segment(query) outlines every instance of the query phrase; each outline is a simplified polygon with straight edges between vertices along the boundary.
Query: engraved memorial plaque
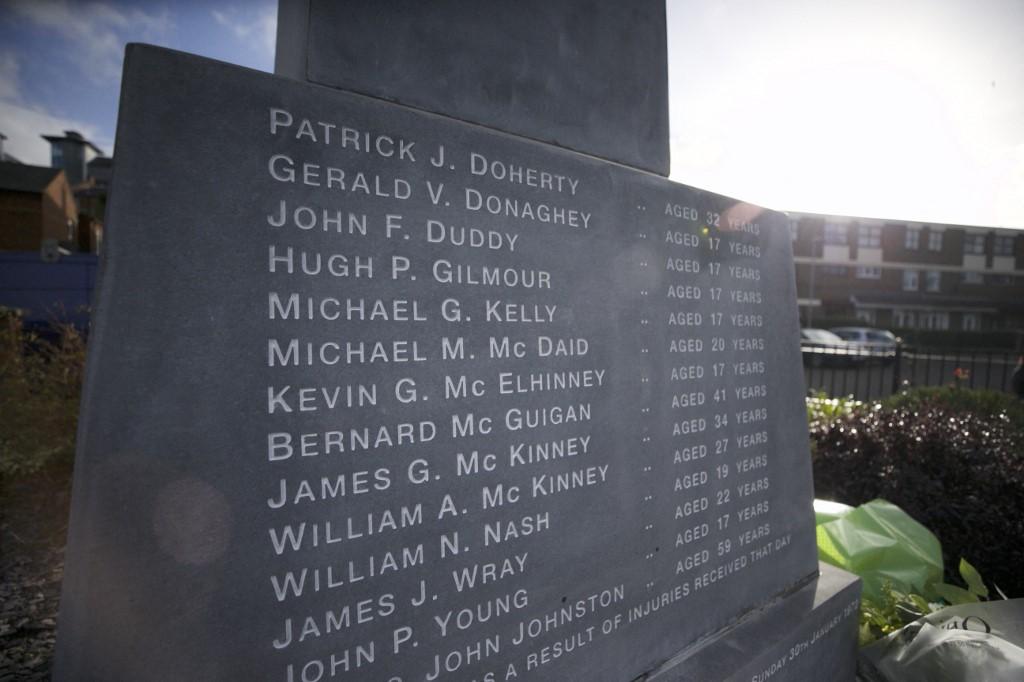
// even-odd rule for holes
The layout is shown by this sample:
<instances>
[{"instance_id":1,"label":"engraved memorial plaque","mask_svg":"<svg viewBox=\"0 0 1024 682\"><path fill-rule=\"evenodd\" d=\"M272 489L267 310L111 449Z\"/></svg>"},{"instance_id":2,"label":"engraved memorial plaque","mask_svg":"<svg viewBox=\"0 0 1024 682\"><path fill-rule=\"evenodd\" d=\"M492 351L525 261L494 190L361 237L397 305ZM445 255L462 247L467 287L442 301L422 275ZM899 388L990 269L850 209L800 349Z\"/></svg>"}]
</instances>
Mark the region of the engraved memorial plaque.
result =
<instances>
[{"instance_id":1,"label":"engraved memorial plaque","mask_svg":"<svg viewBox=\"0 0 1024 682\"><path fill-rule=\"evenodd\" d=\"M105 259L90 351L58 645L59 679L267 679L291 682L329 680L630 680L817 574L791 246L784 216L597 159L387 103L156 48L131 46L126 64Z\"/></svg>"}]
</instances>

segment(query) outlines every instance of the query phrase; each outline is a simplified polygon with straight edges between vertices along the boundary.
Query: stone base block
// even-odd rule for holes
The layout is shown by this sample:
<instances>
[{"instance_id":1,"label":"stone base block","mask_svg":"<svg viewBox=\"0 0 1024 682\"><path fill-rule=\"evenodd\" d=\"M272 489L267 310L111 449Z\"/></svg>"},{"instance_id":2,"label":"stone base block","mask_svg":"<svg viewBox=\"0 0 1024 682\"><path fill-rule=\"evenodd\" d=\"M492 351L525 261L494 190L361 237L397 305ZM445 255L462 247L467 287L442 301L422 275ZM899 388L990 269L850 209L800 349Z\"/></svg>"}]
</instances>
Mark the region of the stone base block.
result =
<instances>
[{"instance_id":1,"label":"stone base block","mask_svg":"<svg viewBox=\"0 0 1024 682\"><path fill-rule=\"evenodd\" d=\"M805 585L769 606L749 614L739 622L691 646L642 679L646 682L708 682L714 680L742 682L804 682L810 680L828 680L832 682L854 682L856 673L858 612L861 584L856 576L822 563L819 578Z\"/></svg>"}]
</instances>

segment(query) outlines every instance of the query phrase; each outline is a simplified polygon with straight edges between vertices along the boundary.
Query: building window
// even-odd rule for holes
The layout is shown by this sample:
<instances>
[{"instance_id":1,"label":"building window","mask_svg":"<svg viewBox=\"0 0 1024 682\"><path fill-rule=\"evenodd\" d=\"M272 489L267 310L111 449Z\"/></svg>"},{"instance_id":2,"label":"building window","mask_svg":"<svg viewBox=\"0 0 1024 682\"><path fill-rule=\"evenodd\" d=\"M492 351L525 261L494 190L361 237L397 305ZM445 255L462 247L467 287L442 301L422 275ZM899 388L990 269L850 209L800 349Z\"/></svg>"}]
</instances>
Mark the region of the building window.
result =
<instances>
[{"instance_id":1,"label":"building window","mask_svg":"<svg viewBox=\"0 0 1024 682\"><path fill-rule=\"evenodd\" d=\"M994 256L1014 256L1014 237L1012 236L996 235L994 242Z\"/></svg>"},{"instance_id":2,"label":"building window","mask_svg":"<svg viewBox=\"0 0 1024 682\"><path fill-rule=\"evenodd\" d=\"M911 228L907 227L905 235L905 248L909 250L915 250L919 249L920 235L921 230L917 228Z\"/></svg>"},{"instance_id":3,"label":"building window","mask_svg":"<svg viewBox=\"0 0 1024 682\"><path fill-rule=\"evenodd\" d=\"M920 327L929 330L949 330L949 314L946 312L922 312L919 319Z\"/></svg>"},{"instance_id":4,"label":"building window","mask_svg":"<svg viewBox=\"0 0 1024 682\"><path fill-rule=\"evenodd\" d=\"M985 251L985 235L979 234L966 234L964 240L964 255L984 255Z\"/></svg>"},{"instance_id":5,"label":"building window","mask_svg":"<svg viewBox=\"0 0 1024 682\"><path fill-rule=\"evenodd\" d=\"M828 265L823 265L821 268L821 272L825 275L836 277L847 277L848 272L846 266Z\"/></svg>"},{"instance_id":6,"label":"building window","mask_svg":"<svg viewBox=\"0 0 1024 682\"><path fill-rule=\"evenodd\" d=\"M982 273L974 271L965 271L962 275L962 281L966 284L984 284L984 277Z\"/></svg>"},{"instance_id":7,"label":"building window","mask_svg":"<svg viewBox=\"0 0 1024 682\"><path fill-rule=\"evenodd\" d=\"M858 246L868 248L876 248L880 247L881 231L881 226L869 226L861 225L858 229Z\"/></svg>"},{"instance_id":8,"label":"building window","mask_svg":"<svg viewBox=\"0 0 1024 682\"><path fill-rule=\"evenodd\" d=\"M907 291L918 291L918 270L904 270L903 275L903 289Z\"/></svg>"},{"instance_id":9,"label":"building window","mask_svg":"<svg viewBox=\"0 0 1024 682\"><path fill-rule=\"evenodd\" d=\"M1012 285L1013 281L1012 277L1008 275L990 275L986 278L988 285L999 286L1003 286Z\"/></svg>"},{"instance_id":10,"label":"building window","mask_svg":"<svg viewBox=\"0 0 1024 682\"><path fill-rule=\"evenodd\" d=\"M843 245L847 245L847 230L846 225L834 222L826 222L825 227L825 244Z\"/></svg>"},{"instance_id":11,"label":"building window","mask_svg":"<svg viewBox=\"0 0 1024 682\"><path fill-rule=\"evenodd\" d=\"M794 218L789 219L789 229L791 241L796 241L798 237L799 227L799 220Z\"/></svg>"},{"instance_id":12,"label":"building window","mask_svg":"<svg viewBox=\"0 0 1024 682\"><path fill-rule=\"evenodd\" d=\"M962 331L978 331L980 327L979 315L976 313L964 313L962 317Z\"/></svg>"},{"instance_id":13,"label":"building window","mask_svg":"<svg viewBox=\"0 0 1024 682\"><path fill-rule=\"evenodd\" d=\"M893 324L898 328L914 328L916 323L915 312L899 309L895 309L893 312Z\"/></svg>"},{"instance_id":14,"label":"building window","mask_svg":"<svg viewBox=\"0 0 1024 682\"><path fill-rule=\"evenodd\" d=\"M874 266L858 266L856 270L856 277L860 279L881 279L881 268Z\"/></svg>"},{"instance_id":15,"label":"building window","mask_svg":"<svg viewBox=\"0 0 1024 682\"><path fill-rule=\"evenodd\" d=\"M928 249L932 251L942 251L943 234L941 232L933 231L929 231L928 240Z\"/></svg>"},{"instance_id":16,"label":"building window","mask_svg":"<svg viewBox=\"0 0 1024 682\"><path fill-rule=\"evenodd\" d=\"M933 292L940 292L941 277L941 273L938 271L925 271L925 285L926 291Z\"/></svg>"},{"instance_id":17,"label":"building window","mask_svg":"<svg viewBox=\"0 0 1024 682\"><path fill-rule=\"evenodd\" d=\"M855 312L856 319L870 325L876 324L876 310L872 309L862 309Z\"/></svg>"}]
</instances>

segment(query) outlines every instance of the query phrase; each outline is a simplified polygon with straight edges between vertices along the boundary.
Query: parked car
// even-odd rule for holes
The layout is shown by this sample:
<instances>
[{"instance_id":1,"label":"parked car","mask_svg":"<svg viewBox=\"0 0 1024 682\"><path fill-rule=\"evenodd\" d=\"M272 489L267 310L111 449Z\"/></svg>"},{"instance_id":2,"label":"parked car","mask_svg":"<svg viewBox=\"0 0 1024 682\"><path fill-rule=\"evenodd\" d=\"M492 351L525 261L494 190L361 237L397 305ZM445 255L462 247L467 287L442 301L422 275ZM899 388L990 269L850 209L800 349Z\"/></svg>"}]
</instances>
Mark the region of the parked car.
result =
<instances>
[{"instance_id":1,"label":"parked car","mask_svg":"<svg viewBox=\"0 0 1024 682\"><path fill-rule=\"evenodd\" d=\"M834 333L824 329L806 328L801 330L801 350L805 363L815 367L822 366L848 366L858 363L862 358L862 352Z\"/></svg>"},{"instance_id":2,"label":"parked car","mask_svg":"<svg viewBox=\"0 0 1024 682\"><path fill-rule=\"evenodd\" d=\"M865 354L870 358L880 359L885 362L891 362L895 357L897 347L901 344L902 340L890 331L864 327L840 327L831 329L831 331L848 343L853 348Z\"/></svg>"}]
</instances>

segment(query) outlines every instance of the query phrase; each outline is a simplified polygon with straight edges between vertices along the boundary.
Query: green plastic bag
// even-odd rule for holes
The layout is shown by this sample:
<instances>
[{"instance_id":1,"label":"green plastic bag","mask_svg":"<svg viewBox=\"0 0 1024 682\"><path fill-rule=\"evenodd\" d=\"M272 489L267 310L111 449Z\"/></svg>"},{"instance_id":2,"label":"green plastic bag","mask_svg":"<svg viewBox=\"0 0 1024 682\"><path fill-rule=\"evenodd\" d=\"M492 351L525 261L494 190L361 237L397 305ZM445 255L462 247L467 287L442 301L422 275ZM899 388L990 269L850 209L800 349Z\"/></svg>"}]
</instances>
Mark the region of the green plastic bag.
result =
<instances>
[{"instance_id":1,"label":"green plastic bag","mask_svg":"<svg viewBox=\"0 0 1024 682\"><path fill-rule=\"evenodd\" d=\"M853 507L841 503L824 500L815 499L813 503L816 521L816 526L841 517L853 509Z\"/></svg>"},{"instance_id":2,"label":"green plastic bag","mask_svg":"<svg viewBox=\"0 0 1024 682\"><path fill-rule=\"evenodd\" d=\"M842 513L841 509L818 515L817 542L820 560L861 576L864 598L878 599L882 597L881 587L888 580L899 591L919 593L929 599L938 598L931 588L931 583L940 583L944 574L940 542L933 534L898 507L884 500L877 499Z\"/></svg>"}]
</instances>

